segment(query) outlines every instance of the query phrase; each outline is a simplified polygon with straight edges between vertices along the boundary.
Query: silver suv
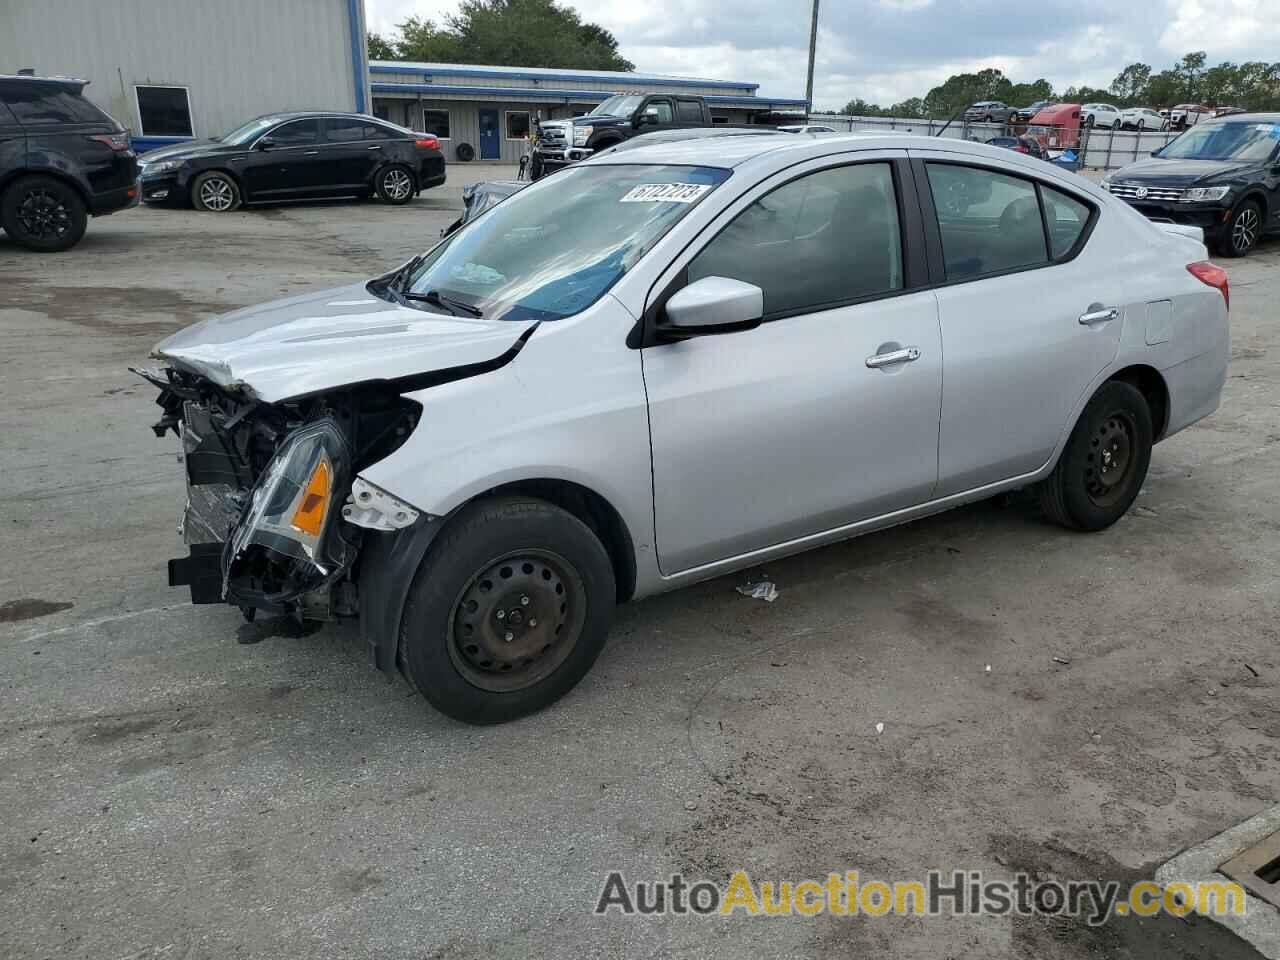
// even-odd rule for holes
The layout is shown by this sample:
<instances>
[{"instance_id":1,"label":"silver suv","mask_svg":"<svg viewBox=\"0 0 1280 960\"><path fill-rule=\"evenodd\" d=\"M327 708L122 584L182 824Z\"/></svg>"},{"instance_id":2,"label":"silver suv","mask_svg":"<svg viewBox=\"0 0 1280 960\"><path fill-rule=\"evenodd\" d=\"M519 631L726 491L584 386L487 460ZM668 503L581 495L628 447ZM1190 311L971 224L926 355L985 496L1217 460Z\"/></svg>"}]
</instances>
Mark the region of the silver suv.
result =
<instances>
[{"instance_id":1,"label":"silver suv","mask_svg":"<svg viewBox=\"0 0 1280 960\"><path fill-rule=\"evenodd\" d=\"M551 703L580 681L604 646L614 605L1033 484L1049 516L1072 530L1102 530L1124 515L1143 484L1153 444L1211 413L1218 405L1229 359L1226 274L1208 262L1197 229L1154 224L1084 179L1013 152L964 141L864 135L752 136L663 144L595 158L521 190L401 267L369 282L230 313L179 332L156 348L163 417L155 429L180 433L190 491L184 527L191 555L170 563L170 582L190 586L193 599L313 618L358 618L376 666L401 672L433 705L476 724L507 720Z\"/></svg>"}]
</instances>

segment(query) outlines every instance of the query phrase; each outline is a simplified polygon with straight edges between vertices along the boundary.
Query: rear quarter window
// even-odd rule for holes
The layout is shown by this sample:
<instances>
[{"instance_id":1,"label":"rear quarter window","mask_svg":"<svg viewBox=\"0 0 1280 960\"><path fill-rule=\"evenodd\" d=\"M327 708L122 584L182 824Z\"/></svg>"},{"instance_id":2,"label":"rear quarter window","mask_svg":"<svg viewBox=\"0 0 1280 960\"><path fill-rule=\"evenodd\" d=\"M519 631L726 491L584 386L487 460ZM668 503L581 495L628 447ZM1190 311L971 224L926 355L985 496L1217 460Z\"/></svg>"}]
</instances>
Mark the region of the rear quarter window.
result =
<instances>
[{"instance_id":1,"label":"rear quarter window","mask_svg":"<svg viewBox=\"0 0 1280 960\"><path fill-rule=\"evenodd\" d=\"M114 124L111 118L79 94L64 88L49 85L20 83L4 85L3 98L17 120L24 125L49 125L79 123Z\"/></svg>"}]
</instances>

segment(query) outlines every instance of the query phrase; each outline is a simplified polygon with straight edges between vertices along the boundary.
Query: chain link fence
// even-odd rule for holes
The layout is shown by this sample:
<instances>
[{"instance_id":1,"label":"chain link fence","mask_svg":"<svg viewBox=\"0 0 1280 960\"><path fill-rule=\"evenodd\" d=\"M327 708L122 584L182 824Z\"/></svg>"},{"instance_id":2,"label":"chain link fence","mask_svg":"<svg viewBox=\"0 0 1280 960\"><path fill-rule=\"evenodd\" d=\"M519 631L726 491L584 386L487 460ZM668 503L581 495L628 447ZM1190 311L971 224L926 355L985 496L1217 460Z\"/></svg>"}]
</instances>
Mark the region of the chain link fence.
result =
<instances>
[{"instance_id":1,"label":"chain link fence","mask_svg":"<svg viewBox=\"0 0 1280 960\"><path fill-rule=\"evenodd\" d=\"M839 131L907 132L927 136L984 141L1001 136L1015 136L1027 130L1027 124L974 123L958 119L952 121L899 118L873 118L814 114L807 119L810 124L827 125ZM1178 131L1144 132L1095 127L1081 129L1079 133L1080 145L1077 150L1082 168L1109 170L1121 168L1147 156L1177 136ZM1067 131L1065 142L1070 142L1071 131ZM1058 149L1051 142L1050 149Z\"/></svg>"}]
</instances>

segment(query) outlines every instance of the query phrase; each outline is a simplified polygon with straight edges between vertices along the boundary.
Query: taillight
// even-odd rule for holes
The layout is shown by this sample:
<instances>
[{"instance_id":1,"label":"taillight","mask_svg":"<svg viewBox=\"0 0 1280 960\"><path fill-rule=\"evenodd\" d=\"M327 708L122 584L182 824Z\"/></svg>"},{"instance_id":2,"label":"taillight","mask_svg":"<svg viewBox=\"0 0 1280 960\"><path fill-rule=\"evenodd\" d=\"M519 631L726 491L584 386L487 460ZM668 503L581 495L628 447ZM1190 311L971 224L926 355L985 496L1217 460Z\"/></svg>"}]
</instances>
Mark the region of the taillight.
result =
<instances>
[{"instance_id":1,"label":"taillight","mask_svg":"<svg viewBox=\"0 0 1280 960\"><path fill-rule=\"evenodd\" d=\"M1203 283L1220 291L1228 308L1230 299L1229 291L1228 274L1224 269L1208 261L1193 262L1187 265L1187 270Z\"/></svg>"},{"instance_id":2,"label":"taillight","mask_svg":"<svg viewBox=\"0 0 1280 960\"><path fill-rule=\"evenodd\" d=\"M91 135L88 139L104 144L114 151L121 152L130 149L130 138L128 133L118 133L120 134L102 135Z\"/></svg>"},{"instance_id":3,"label":"taillight","mask_svg":"<svg viewBox=\"0 0 1280 960\"><path fill-rule=\"evenodd\" d=\"M433 136L415 139L415 147L423 149L439 149L439 140Z\"/></svg>"}]
</instances>

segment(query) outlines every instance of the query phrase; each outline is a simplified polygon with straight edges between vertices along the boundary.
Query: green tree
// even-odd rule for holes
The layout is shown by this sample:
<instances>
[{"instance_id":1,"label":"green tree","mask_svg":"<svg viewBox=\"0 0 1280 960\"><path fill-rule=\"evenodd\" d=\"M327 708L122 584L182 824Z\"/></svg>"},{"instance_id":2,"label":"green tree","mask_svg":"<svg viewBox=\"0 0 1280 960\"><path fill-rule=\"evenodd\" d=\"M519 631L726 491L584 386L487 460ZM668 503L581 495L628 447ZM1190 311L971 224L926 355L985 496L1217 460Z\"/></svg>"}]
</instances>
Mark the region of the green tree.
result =
<instances>
[{"instance_id":1,"label":"green tree","mask_svg":"<svg viewBox=\"0 0 1280 960\"><path fill-rule=\"evenodd\" d=\"M1182 84L1182 97L1189 101L1195 101L1200 95L1199 88L1207 57L1204 50L1186 54L1173 71L1179 78Z\"/></svg>"},{"instance_id":2,"label":"green tree","mask_svg":"<svg viewBox=\"0 0 1280 960\"><path fill-rule=\"evenodd\" d=\"M928 117L923 98L915 97L892 105L887 112L890 116L912 119L924 119Z\"/></svg>"},{"instance_id":3,"label":"green tree","mask_svg":"<svg viewBox=\"0 0 1280 960\"><path fill-rule=\"evenodd\" d=\"M1151 77L1152 69L1149 65L1142 63L1134 63L1125 67L1121 72L1112 82L1110 92L1113 97L1126 105L1136 105L1142 100L1147 84Z\"/></svg>"},{"instance_id":4,"label":"green tree","mask_svg":"<svg viewBox=\"0 0 1280 960\"><path fill-rule=\"evenodd\" d=\"M368 57L372 60L388 60L396 58L396 52L392 43L377 33L369 33L367 40Z\"/></svg>"},{"instance_id":5,"label":"green tree","mask_svg":"<svg viewBox=\"0 0 1280 960\"><path fill-rule=\"evenodd\" d=\"M848 102L840 113L849 116L874 117L884 116L885 112L879 105L866 102L860 98L857 98Z\"/></svg>"},{"instance_id":6,"label":"green tree","mask_svg":"<svg viewBox=\"0 0 1280 960\"><path fill-rule=\"evenodd\" d=\"M448 16L441 26L426 18L410 17L399 25L395 36L388 38L370 34L370 58L428 62L460 62L509 66L570 68L633 71L635 66L619 53L617 40L611 32L595 23L584 22L573 9L561 6L553 0L463 0L457 12Z\"/></svg>"},{"instance_id":7,"label":"green tree","mask_svg":"<svg viewBox=\"0 0 1280 960\"><path fill-rule=\"evenodd\" d=\"M974 102L982 100L998 100L1008 103L1014 87L999 69L987 68L975 74L955 74L942 84L930 90L924 97L924 105L929 117L950 117Z\"/></svg>"},{"instance_id":8,"label":"green tree","mask_svg":"<svg viewBox=\"0 0 1280 960\"><path fill-rule=\"evenodd\" d=\"M461 49L457 39L449 30L438 27L433 21L411 16L399 25L397 37L390 42L395 51L391 59L426 62L456 62L460 59Z\"/></svg>"}]
</instances>

